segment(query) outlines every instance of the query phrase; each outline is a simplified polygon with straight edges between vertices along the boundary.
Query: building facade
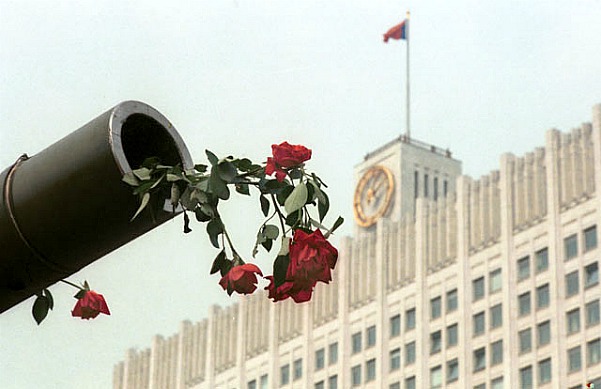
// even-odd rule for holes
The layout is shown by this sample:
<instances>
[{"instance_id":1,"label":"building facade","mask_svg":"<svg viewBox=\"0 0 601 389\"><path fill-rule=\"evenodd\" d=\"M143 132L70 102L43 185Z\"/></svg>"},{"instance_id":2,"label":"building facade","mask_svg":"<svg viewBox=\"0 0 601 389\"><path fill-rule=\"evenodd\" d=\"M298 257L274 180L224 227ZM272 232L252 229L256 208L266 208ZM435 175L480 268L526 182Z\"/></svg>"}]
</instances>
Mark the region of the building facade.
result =
<instances>
[{"instance_id":1,"label":"building facade","mask_svg":"<svg viewBox=\"0 0 601 389\"><path fill-rule=\"evenodd\" d=\"M317 286L312 302L298 305L289 300L274 304L261 293L241 298L239 303L223 308L214 305L205 321L182 323L180 332L168 338L156 335L149 350L128 350L125 359L114 367L113 385L114 389L165 388L225 389L304 388L317 389L378 388L401 389L430 388L582 388L589 381L601 389L601 335L599 266L601 261L598 231L601 225L601 104L593 108L593 121L569 132L547 131L545 146L519 157L504 153L499 169L476 180L461 174L461 164L447 151L402 137L367 155L356 168L357 189L354 202L356 225L352 238L341 239L340 256L332 284Z\"/></svg>"}]
</instances>

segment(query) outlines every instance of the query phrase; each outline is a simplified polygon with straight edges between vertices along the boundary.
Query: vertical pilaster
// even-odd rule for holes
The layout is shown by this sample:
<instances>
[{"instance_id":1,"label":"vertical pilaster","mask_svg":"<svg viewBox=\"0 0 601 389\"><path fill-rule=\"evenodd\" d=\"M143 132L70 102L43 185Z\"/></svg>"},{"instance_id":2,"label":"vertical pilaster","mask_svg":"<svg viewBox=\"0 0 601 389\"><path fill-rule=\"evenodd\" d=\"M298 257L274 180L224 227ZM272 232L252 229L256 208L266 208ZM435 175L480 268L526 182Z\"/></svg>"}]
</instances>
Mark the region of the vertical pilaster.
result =
<instances>
[{"instance_id":1,"label":"vertical pilaster","mask_svg":"<svg viewBox=\"0 0 601 389\"><path fill-rule=\"evenodd\" d=\"M416 343L416 353L419 355L427 355L428 351L427 347L429 315L427 310L429 297L426 280L427 274L427 266L426 251L428 246L427 237L428 209L427 199L421 198L416 199L415 228L415 278L417 291L423 291L419 294L420 300L416 301L416 330L421 340ZM430 378L428 367L427 358L418 358L419 362L418 371L419 372L416 376L416 383L417 387L430 387L429 377Z\"/></svg>"}]
</instances>

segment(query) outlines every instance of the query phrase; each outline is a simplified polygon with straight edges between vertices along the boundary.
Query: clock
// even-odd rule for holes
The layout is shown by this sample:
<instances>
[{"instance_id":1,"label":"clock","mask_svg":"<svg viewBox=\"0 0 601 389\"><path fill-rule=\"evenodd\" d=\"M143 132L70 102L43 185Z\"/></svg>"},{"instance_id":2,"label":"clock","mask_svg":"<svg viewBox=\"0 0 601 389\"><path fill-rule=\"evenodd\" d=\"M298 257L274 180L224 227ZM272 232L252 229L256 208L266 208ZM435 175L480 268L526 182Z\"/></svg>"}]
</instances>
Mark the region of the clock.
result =
<instances>
[{"instance_id":1,"label":"clock","mask_svg":"<svg viewBox=\"0 0 601 389\"><path fill-rule=\"evenodd\" d=\"M367 170L360 179L357 185L354 196L354 204L353 208L356 223L362 227L368 227L374 224L381 216L385 215L390 206L394 189L394 183L393 176L390 170L382 166L373 166Z\"/></svg>"}]
</instances>

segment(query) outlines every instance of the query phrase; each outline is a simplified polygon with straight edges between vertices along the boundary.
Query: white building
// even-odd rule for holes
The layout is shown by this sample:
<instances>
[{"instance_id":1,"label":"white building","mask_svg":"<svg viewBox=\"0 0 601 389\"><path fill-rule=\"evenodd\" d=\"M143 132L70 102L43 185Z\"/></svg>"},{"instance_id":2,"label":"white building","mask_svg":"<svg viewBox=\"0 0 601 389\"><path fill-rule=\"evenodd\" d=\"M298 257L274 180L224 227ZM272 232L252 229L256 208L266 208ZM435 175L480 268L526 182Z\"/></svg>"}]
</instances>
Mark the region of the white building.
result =
<instances>
[{"instance_id":1,"label":"white building","mask_svg":"<svg viewBox=\"0 0 601 389\"><path fill-rule=\"evenodd\" d=\"M601 336L599 266L601 254L598 229L601 224L601 104L593 109L593 121L567 133L549 129L544 146L520 157L504 153L499 170L477 180L461 175L461 165L446 151L402 137L367 155L356 169L357 190L355 198L356 225L353 237L341 240L339 261L331 285L319 285L311 303L298 305L289 300L274 304L258 292L227 308L213 307L207 319L197 323L183 322L179 333L167 338L156 335L149 350L129 350L125 359L114 367L114 389L163 388L388 388L392 389L429 388L582 388L587 381L601 388Z\"/></svg>"}]
</instances>

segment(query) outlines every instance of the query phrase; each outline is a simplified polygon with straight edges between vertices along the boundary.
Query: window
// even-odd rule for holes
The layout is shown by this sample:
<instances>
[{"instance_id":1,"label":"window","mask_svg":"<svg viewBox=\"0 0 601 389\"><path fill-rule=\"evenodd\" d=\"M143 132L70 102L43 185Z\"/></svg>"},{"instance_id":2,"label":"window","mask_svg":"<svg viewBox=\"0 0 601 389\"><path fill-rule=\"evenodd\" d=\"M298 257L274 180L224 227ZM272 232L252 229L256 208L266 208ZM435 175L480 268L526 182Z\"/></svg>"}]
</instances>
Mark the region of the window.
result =
<instances>
[{"instance_id":1,"label":"window","mask_svg":"<svg viewBox=\"0 0 601 389\"><path fill-rule=\"evenodd\" d=\"M328 378L328 389L337 389L337 375L333 375Z\"/></svg>"},{"instance_id":2,"label":"window","mask_svg":"<svg viewBox=\"0 0 601 389\"><path fill-rule=\"evenodd\" d=\"M287 365L282 366L280 370L280 386L282 386L288 384L290 380L290 368L289 364L285 364Z\"/></svg>"},{"instance_id":3,"label":"window","mask_svg":"<svg viewBox=\"0 0 601 389\"><path fill-rule=\"evenodd\" d=\"M400 369L401 361L401 353L400 348L396 348L390 352L390 371L392 371Z\"/></svg>"},{"instance_id":4,"label":"window","mask_svg":"<svg viewBox=\"0 0 601 389\"><path fill-rule=\"evenodd\" d=\"M545 308L549 306L550 301L549 294L549 284L546 284L541 286L536 289L537 305L537 309Z\"/></svg>"},{"instance_id":5,"label":"window","mask_svg":"<svg viewBox=\"0 0 601 389\"><path fill-rule=\"evenodd\" d=\"M584 286L586 288L596 285L599 283L599 273L598 264L599 263L595 262L586 266L584 271L585 275Z\"/></svg>"},{"instance_id":6,"label":"window","mask_svg":"<svg viewBox=\"0 0 601 389\"><path fill-rule=\"evenodd\" d=\"M362 336L361 332L357 332L352 335L352 354L356 354L362 350Z\"/></svg>"},{"instance_id":7,"label":"window","mask_svg":"<svg viewBox=\"0 0 601 389\"><path fill-rule=\"evenodd\" d=\"M521 369L520 370L520 388L523 389L532 389L533 387L532 366L528 366Z\"/></svg>"},{"instance_id":8,"label":"window","mask_svg":"<svg viewBox=\"0 0 601 389\"><path fill-rule=\"evenodd\" d=\"M548 248L544 248L536 252L535 257L536 255L536 272L537 274L547 270L548 268Z\"/></svg>"},{"instance_id":9,"label":"window","mask_svg":"<svg viewBox=\"0 0 601 389\"><path fill-rule=\"evenodd\" d=\"M438 197L438 177L434 177L433 180L433 199L436 201Z\"/></svg>"},{"instance_id":10,"label":"window","mask_svg":"<svg viewBox=\"0 0 601 389\"><path fill-rule=\"evenodd\" d=\"M547 344L550 343L551 334L550 321L546 321L537 325L538 338L538 346L542 346Z\"/></svg>"},{"instance_id":11,"label":"window","mask_svg":"<svg viewBox=\"0 0 601 389\"><path fill-rule=\"evenodd\" d=\"M459 372L458 359L456 358L446 363L448 364L447 365L447 382L452 382L457 380L458 378Z\"/></svg>"},{"instance_id":12,"label":"window","mask_svg":"<svg viewBox=\"0 0 601 389\"><path fill-rule=\"evenodd\" d=\"M418 171L414 171L414 197L416 200L419 196L419 175Z\"/></svg>"},{"instance_id":13,"label":"window","mask_svg":"<svg viewBox=\"0 0 601 389\"><path fill-rule=\"evenodd\" d=\"M578 294L579 290L579 274L578 270L577 270L570 273L565 276L565 281L566 297L570 297L575 295Z\"/></svg>"},{"instance_id":14,"label":"window","mask_svg":"<svg viewBox=\"0 0 601 389\"><path fill-rule=\"evenodd\" d=\"M399 314L396 315L390 318L390 338L395 337L400 335L400 327L401 319Z\"/></svg>"},{"instance_id":15,"label":"window","mask_svg":"<svg viewBox=\"0 0 601 389\"><path fill-rule=\"evenodd\" d=\"M405 380L405 389L416 389L416 380L415 376L413 376L406 379Z\"/></svg>"},{"instance_id":16,"label":"window","mask_svg":"<svg viewBox=\"0 0 601 389\"><path fill-rule=\"evenodd\" d=\"M294 361L294 380L300 379L302 376L302 359L298 359Z\"/></svg>"},{"instance_id":17,"label":"window","mask_svg":"<svg viewBox=\"0 0 601 389\"><path fill-rule=\"evenodd\" d=\"M430 336L431 348L429 353L434 354L441 351L442 337L441 332L440 330L432 333Z\"/></svg>"},{"instance_id":18,"label":"window","mask_svg":"<svg viewBox=\"0 0 601 389\"><path fill-rule=\"evenodd\" d=\"M503 389L503 377L498 377L492 380L491 381L491 389Z\"/></svg>"},{"instance_id":19,"label":"window","mask_svg":"<svg viewBox=\"0 0 601 389\"><path fill-rule=\"evenodd\" d=\"M325 364L325 350L322 348L315 352L315 370L320 370L324 368Z\"/></svg>"},{"instance_id":20,"label":"window","mask_svg":"<svg viewBox=\"0 0 601 389\"><path fill-rule=\"evenodd\" d=\"M389 385L389 389L401 389L400 382L396 382L394 383Z\"/></svg>"},{"instance_id":21,"label":"window","mask_svg":"<svg viewBox=\"0 0 601 389\"><path fill-rule=\"evenodd\" d=\"M314 388L317 389L325 389L325 385L323 379L322 381L318 381L320 382L315 383Z\"/></svg>"},{"instance_id":22,"label":"window","mask_svg":"<svg viewBox=\"0 0 601 389\"><path fill-rule=\"evenodd\" d=\"M584 230L584 251L586 252L591 250L597 247L597 234L596 225L594 225Z\"/></svg>"},{"instance_id":23,"label":"window","mask_svg":"<svg viewBox=\"0 0 601 389\"><path fill-rule=\"evenodd\" d=\"M486 366L486 356L485 349L483 346L482 348L475 350L473 354L474 364L474 372L479 371L485 368Z\"/></svg>"},{"instance_id":24,"label":"window","mask_svg":"<svg viewBox=\"0 0 601 389\"><path fill-rule=\"evenodd\" d=\"M588 302L585 307L586 313L586 321L587 327L593 326L599 324L601 320L600 309L600 304L599 300Z\"/></svg>"},{"instance_id":25,"label":"window","mask_svg":"<svg viewBox=\"0 0 601 389\"><path fill-rule=\"evenodd\" d=\"M577 308L575 309L570 311L566 313L566 317L567 331L568 335L576 333L580 331L580 310L581 309Z\"/></svg>"},{"instance_id":26,"label":"window","mask_svg":"<svg viewBox=\"0 0 601 389\"><path fill-rule=\"evenodd\" d=\"M457 323L447 327L447 332L446 336L447 342L447 347L451 347L457 345L458 341L458 327Z\"/></svg>"},{"instance_id":27,"label":"window","mask_svg":"<svg viewBox=\"0 0 601 389\"><path fill-rule=\"evenodd\" d=\"M519 310L519 316L523 316L529 314L531 310L531 303L530 292L526 292L518 296Z\"/></svg>"},{"instance_id":28,"label":"window","mask_svg":"<svg viewBox=\"0 0 601 389\"><path fill-rule=\"evenodd\" d=\"M474 337L484 333L485 327L485 319L484 312L481 312L473 316L473 335Z\"/></svg>"},{"instance_id":29,"label":"window","mask_svg":"<svg viewBox=\"0 0 601 389\"><path fill-rule=\"evenodd\" d=\"M448 312L452 312L458 309L458 296L457 289L455 289L448 292L447 291L446 300L446 311Z\"/></svg>"},{"instance_id":30,"label":"window","mask_svg":"<svg viewBox=\"0 0 601 389\"><path fill-rule=\"evenodd\" d=\"M501 326L503 322L502 317L502 304L498 304L490 308L490 328L493 329L497 328Z\"/></svg>"},{"instance_id":31,"label":"window","mask_svg":"<svg viewBox=\"0 0 601 389\"><path fill-rule=\"evenodd\" d=\"M489 293L493 293L497 292L501 290L502 284L501 270L500 268L490 272L489 277Z\"/></svg>"},{"instance_id":32,"label":"window","mask_svg":"<svg viewBox=\"0 0 601 389\"><path fill-rule=\"evenodd\" d=\"M473 281L473 301L481 300L484 296L484 277L481 277Z\"/></svg>"},{"instance_id":33,"label":"window","mask_svg":"<svg viewBox=\"0 0 601 389\"><path fill-rule=\"evenodd\" d=\"M519 341L520 353L525 353L531 351L532 347L532 339L531 328L527 328L519 332Z\"/></svg>"},{"instance_id":34,"label":"window","mask_svg":"<svg viewBox=\"0 0 601 389\"><path fill-rule=\"evenodd\" d=\"M429 196L428 189L429 178L428 174L425 174L424 177L424 197L428 198L427 197Z\"/></svg>"},{"instance_id":35,"label":"window","mask_svg":"<svg viewBox=\"0 0 601 389\"><path fill-rule=\"evenodd\" d=\"M376 329L375 325L374 325L367 328L367 347L365 348L369 348L375 346L376 342Z\"/></svg>"},{"instance_id":36,"label":"window","mask_svg":"<svg viewBox=\"0 0 601 389\"><path fill-rule=\"evenodd\" d=\"M588 366L592 366L601 362L601 338L596 339L587 343L587 362Z\"/></svg>"},{"instance_id":37,"label":"window","mask_svg":"<svg viewBox=\"0 0 601 389\"><path fill-rule=\"evenodd\" d=\"M337 363L338 355L338 343L336 342L331 344L330 344L328 348L329 358L329 365L331 365Z\"/></svg>"},{"instance_id":38,"label":"window","mask_svg":"<svg viewBox=\"0 0 601 389\"><path fill-rule=\"evenodd\" d=\"M531 257L527 256L518 260L517 265L518 281L521 281L526 279L530 277L530 258Z\"/></svg>"},{"instance_id":39,"label":"window","mask_svg":"<svg viewBox=\"0 0 601 389\"><path fill-rule=\"evenodd\" d=\"M405 345L405 365L409 365L415 363L416 357L416 345L415 341L414 341Z\"/></svg>"},{"instance_id":40,"label":"window","mask_svg":"<svg viewBox=\"0 0 601 389\"><path fill-rule=\"evenodd\" d=\"M491 344L491 366L493 366L502 363L503 359L503 340L499 340Z\"/></svg>"},{"instance_id":41,"label":"window","mask_svg":"<svg viewBox=\"0 0 601 389\"><path fill-rule=\"evenodd\" d=\"M484 383L482 384L481 384L474 386L474 388L472 389L486 389L486 384Z\"/></svg>"},{"instance_id":42,"label":"window","mask_svg":"<svg viewBox=\"0 0 601 389\"><path fill-rule=\"evenodd\" d=\"M442 367L440 366L436 366L430 370L430 388L433 389L437 389L442 388Z\"/></svg>"},{"instance_id":43,"label":"window","mask_svg":"<svg viewBox=\"0 0 601 389\"><path fill-rule=\"evenodd\" d=\"M447 197L448 191L448 181L446 180L444 180L443 185L443 189L444 197Z\"/></svg>"},{"instance_id":44,"label":"window","mask_svg":"<svg viewBox=\"0 0 601 389\"><path fill-rule=\"evenodd\" d=\"M416 313L415 308L412 308L408 310L407 309L405 319L406 317L406 325L405 329L407 330L411 330L415 328L416 324Z\"/></svg>"},{"instance_id":45,"label":"window","mask_svg":"<svg viewBox=\"0 0 601 389\"><path fill-rule=\"evenodd\" d=\"M268 376L269 375L265 374L260 377L260 389L268 389Z\"/></svg>"},{"instance_id":46,"label":"window","mask_svg":"<svg viewBox=\"0 0 601 389\"><path fill-rule=\"evenodd\" d=\"M578 235L574 234L564 239L564 255L565 261L567 261L577 256L578 254L578 245L577 236Z\"/></svg>"},{"instance_id":47,"label":"window","mask_svg":"<svg viewBox=\"0 0 601 389\"><path fill-rule=\"evenodd\" d=\"M569 372L579 371L580 370L582 365L581 356L581 348L582 347L578 346L568 350L568 368Z\"/></svg>"},{"instance_id":48,"label":"window","mask_svg":"<svg viewBox=\"0 0 601 389\"><path fill-rule=\"evenodd\" d=\"M247 383L247 388L250 389L255 389L257 388L256 383L257 385L256 380L252 380Z\"/></svg>"},{"instance_id":49,"label":"window","mask_svg":"<svg viewBox=\"0 0 601 389\"><path fill-rule=\"evenodd\" d=\"M538 381L539 385L547 383L551 381L551 358L548 358L538 363Z\"/></svg>"},{"instance_id":50,"label":"window","mask_svg":"<svg viewBox=\"0 0 601 389\"><path fill-rule=\"evenodd\" d=\"M375 380L376 374L376 359L374 358L369 360L366 363L366 382L369 382Z\"/></svg>"},{"instance_id":51,"label":"window","mask_svg":"<svg viewBox=\"0 0 601 389\"><path fill-rule=\"evenodd\" d=\"M361 385L361 365L357 365L351 368L351 382L353 387L356 387Z\"/></svg>"},{"instance_id":52,"label":"window","mask_svg":"<svg viewBox=\"0 0 601 389\"><path fill-rule=\"evenodd\" d=\"M430 303L431 307L431 319L435 319L440 317L441 315L441 297L439 296L440 297L433 298Z\"/></svg>"}]
</instances>

